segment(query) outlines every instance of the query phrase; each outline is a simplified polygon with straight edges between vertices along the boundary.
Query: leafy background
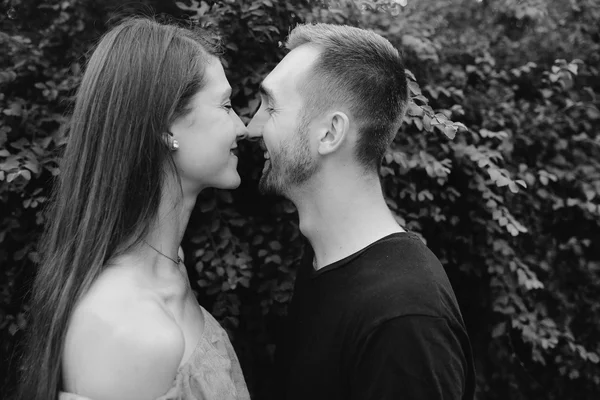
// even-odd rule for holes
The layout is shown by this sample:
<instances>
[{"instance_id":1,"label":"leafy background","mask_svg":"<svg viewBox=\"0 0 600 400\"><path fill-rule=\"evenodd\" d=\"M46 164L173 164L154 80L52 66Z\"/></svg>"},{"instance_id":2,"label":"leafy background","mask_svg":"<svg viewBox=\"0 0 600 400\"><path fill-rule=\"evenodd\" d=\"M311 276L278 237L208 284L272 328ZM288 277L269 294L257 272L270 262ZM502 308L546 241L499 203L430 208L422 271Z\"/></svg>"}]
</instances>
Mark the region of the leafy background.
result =
<instances>
[{"instance_id":1,"label":"leafy background","mask_svg":"<svg viewBox=\"0 0 600 400\"><path fill-rule=\"evenodd\" d=\"M479 399L596 399L600 393L600 247L600 100L600 4L595 0L497 0L295 1L263 0L178 2L142 0L124 5L118 1L66 0L62 1L0 0L0 361L0 398L10 393L18 376L17 355L27 323L27 293L37 262L36 244L44 222L43 210L53 178L58 174L57 153L65 139L59 127L68 116L89 49L103 32L123 15L157 12L191 25L197 24L219 30L224 37L226 73L234 89L233 100L235 108L246 122L258 106L257 85L286 53L280 44L296 23L317 21L347 24L375 30L403 51L410 74L411 103L404 123L380 170L389 207L406 228L419 234L445 265L459 300L475 352ZM292 291L295 269L303 247L295 207L283 198L259 196L256 188L263 161L257 144L242 143L239 169L243 182L236 191L208 191L200 195L183 243L191 283L200 303L212 312L231 334L254 399L273 399L272 386L274 341Z\"/></svg>"}]
</instances>

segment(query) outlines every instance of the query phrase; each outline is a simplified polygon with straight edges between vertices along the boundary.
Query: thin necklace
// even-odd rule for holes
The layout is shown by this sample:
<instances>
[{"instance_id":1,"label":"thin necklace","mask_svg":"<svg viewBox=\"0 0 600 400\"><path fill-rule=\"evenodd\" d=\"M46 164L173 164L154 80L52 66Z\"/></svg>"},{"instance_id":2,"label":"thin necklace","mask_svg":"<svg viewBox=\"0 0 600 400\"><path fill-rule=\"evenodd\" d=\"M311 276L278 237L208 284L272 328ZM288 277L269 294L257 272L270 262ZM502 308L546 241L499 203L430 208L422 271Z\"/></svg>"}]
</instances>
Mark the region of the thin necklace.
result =
<instances>
[{"instance_id":1,"label":"thin necklace","mask_svg":"<svg viewBox=\"0 0 600 400\"><path fill-rule=\"evenodd\" d=\"M180 264L182 260L181 259L178 255L177 260L175 260L172 258L166 255L148 243L144 240L144 244L145 243L150 247L160 254L173 262L178 265Z\"/></svg>"}]
</instances>

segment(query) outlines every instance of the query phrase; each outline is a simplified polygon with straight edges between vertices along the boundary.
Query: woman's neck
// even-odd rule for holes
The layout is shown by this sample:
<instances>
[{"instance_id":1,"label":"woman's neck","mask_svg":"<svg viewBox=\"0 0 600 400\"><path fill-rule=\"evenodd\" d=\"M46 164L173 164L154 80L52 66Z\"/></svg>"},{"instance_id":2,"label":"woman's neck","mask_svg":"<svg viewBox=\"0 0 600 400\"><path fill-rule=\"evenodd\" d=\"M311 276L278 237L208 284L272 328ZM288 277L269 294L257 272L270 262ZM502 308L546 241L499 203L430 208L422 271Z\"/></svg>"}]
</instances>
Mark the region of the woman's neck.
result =
<instances>
[{"instance_id":1,"label":"woman's neck","mask_svg":"<svg viewBox=\"0 0 600 400\"><path fill-rule=\"evenodd\" d=\"M182 265L177 263L180 245L192 211L193 211L198 193L182 191L179 186L175 187L171 184L167 184L164 188L156 218L138 244L111 260L110 264L124 266L133 270L136 276L140 278L139 283L145 282L144 286L148 285L152 286L156 285L161 286L174 278L179 280Z\"/></svg>"}]
</instances>

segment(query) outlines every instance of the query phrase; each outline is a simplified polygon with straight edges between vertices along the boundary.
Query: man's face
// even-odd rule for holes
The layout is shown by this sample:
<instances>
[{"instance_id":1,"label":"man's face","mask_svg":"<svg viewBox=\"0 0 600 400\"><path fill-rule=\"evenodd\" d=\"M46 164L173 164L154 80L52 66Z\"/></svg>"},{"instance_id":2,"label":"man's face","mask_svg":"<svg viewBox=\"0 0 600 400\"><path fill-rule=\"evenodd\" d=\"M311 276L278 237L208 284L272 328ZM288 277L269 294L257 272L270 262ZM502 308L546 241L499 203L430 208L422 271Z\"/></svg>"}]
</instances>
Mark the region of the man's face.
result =
<instances>
[{"instance_id":1,"label":"man's face","mask_svg":"<svg viewBox=\"0 0 600 400\"><path fill-rule=\"evenodd\" d=\"M304 45L292 50L262 82L260 91L261 105L248 126L250 137L262 137L265 149L265 164L259 185L260 192L286 195L292 189L306 182L313 175L317 168L316 161L312 155L309 131L310 121L303 117L303 99L298 90L298 83L305 79L305 75L318 56L318 50L312 47Z\"/></svg>"}]
</instances>

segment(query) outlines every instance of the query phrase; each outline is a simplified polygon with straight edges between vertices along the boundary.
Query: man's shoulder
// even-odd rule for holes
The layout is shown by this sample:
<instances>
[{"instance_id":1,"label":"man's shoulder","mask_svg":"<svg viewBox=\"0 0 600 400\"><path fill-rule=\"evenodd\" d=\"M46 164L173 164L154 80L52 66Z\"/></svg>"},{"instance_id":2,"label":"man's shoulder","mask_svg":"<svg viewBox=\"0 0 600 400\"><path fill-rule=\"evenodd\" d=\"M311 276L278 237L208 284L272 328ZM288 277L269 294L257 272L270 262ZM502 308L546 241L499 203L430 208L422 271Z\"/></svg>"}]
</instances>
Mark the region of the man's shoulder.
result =
<instances>
[{"instance_id":1,"label":"man's shoulder","mask_svg":"<svg viewBox=\"0 0 600 400\"><path fill-rule=\"evenodd\" d=\"M385 275L392 276L399 273L404 276L419 275L430 272L434 268L443 268L439 260L427 246L420 237L413 233L406 232L402 232L387 236L373 243L361 252L359 257L354 258L349 264L367 266L367 268L362 268L361 272L366 274L372 272L378 275Z\"/></svg>"},{"instance_id":2,"label":"man's shoulder","mask_svg":"<svg viewBox=\"0 0 600 400\"><path fill-rule=\"evenodd\" d=\"M415 235L398 235L389 238L368 249L363 256L354 261L356 273L355 280L360 283L359 292L364 301L374 301L381 300L388 301L398 299L405 303L415 300L423 301L436 296L436 287L440 282L440 271L444 271L438 259Z\"/></svg>"},{"instance_id":3,"label":"man's shoulder","mask_svg":"<svg viewBox=\"0 0 600 400\"><path fill-rule=\"evenodd\" d=\"M355 261L360 264L356 270L355 282L356 286L353 291L352 302L363 323L369 322L375 324L394 318L409 315L422 315L434 317L455 319L458 306L447 276L439 260L415 234L405 234L390 237L377 246L373 246L366 255Z\"/></svg>"}]
</instances>

